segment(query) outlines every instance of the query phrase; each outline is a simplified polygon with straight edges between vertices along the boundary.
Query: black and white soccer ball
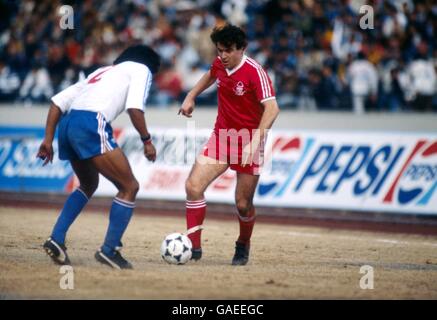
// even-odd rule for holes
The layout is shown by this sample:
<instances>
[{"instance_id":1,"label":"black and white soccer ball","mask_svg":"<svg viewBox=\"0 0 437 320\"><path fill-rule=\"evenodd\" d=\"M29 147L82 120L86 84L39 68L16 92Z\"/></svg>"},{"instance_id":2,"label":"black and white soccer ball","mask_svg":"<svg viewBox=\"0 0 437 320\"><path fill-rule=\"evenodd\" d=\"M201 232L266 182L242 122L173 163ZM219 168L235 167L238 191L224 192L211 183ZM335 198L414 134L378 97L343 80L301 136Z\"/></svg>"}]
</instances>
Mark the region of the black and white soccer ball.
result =
<instances>
[{"instance_id":1,"label":"black and white soccer ball","mask_svg":"<svg viewBox=\"0 0 437 320\"><path fill-rule=\"evenodd\" d=\"M188 262L191 258L192 254L192 244L190 239L185 235L181 233L173 233L166 236L161 246L161 256L167 263L172 264L184 264Z\"/></svg>"}]
</instances>

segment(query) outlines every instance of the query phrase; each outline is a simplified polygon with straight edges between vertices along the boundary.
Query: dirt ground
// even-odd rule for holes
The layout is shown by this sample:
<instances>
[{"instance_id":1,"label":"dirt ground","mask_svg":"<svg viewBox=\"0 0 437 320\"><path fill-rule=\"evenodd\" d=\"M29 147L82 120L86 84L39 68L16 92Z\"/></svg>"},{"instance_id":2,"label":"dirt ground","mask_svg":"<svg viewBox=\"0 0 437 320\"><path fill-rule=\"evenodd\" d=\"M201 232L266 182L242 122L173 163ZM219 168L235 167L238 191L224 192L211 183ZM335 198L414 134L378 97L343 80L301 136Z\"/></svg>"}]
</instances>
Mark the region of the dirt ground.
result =
<instances>
[{"instance_id":1,"label":"dirt ground","mask_svg":"<svg viewBox=\"0 0 437 320\"><path fill-rule=\"evenodd\" d=\"M72 262L74 279L74 290L60 289L60 283L64 275L43 252L41 245L48 236L57 217L57 210L49 210L0 207L0 299L437 299L437 236L428 236L363 232L261 223L255 226L249 265L236 267L230 265L238 229L237 221L215 220L207 217L203 234L204 257L198 262L191 262L183 266L169 265L160 258L159 247L166 234L185 230L184 217L161 217L149 215L134 215L124 238L124 254L134 265L135 270L115 271L94 261L94 252L100 245L107 228L107 213L85 211L72 226L67 241L68 251ZM360 289L360 279L364 276L370 277L371 273L360 273L360 268L365 265L373 267L373 289Z\"/></svg>"}]
</instances>

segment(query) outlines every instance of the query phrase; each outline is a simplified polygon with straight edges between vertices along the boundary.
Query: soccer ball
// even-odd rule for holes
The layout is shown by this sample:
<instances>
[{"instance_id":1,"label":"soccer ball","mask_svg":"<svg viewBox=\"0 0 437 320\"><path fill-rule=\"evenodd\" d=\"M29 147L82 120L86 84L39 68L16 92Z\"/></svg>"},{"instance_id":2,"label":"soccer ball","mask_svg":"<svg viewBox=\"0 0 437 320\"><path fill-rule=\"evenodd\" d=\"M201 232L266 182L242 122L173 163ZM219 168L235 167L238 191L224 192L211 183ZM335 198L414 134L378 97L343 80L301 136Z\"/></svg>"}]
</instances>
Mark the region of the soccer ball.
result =
<instances>
[{"instance_id":1,"label":"soccer ball","mask_svg":"<svg viewBox=\"0 0 437 320\"><path fill-rule=\"evenodd\" d=\"M185 235L181 233L172 233L167 236L162 243L161 248L161 256L167 263L172 264L184 264L190 260L192 255L192 244L190 239Z\"/></svg>"}]
</instances>

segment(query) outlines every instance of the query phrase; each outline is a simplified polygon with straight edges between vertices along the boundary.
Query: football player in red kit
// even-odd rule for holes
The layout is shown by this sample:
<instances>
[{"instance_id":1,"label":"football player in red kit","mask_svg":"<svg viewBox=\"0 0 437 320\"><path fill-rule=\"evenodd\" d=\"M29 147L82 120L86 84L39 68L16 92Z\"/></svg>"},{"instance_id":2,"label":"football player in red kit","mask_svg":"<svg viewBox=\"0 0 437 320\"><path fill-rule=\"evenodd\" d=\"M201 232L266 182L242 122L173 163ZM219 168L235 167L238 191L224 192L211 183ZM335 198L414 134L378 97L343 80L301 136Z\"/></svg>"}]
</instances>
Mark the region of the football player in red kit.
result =
<instances>
[{"instance_id":1,"label":"football player in red kit","mask_svg":"<svg viewBox=\"0 0 437 320\"><path fill-rule=\"evenodd\" d=\"M218 114L213 132L203 151L198 157L186 182L186 188L187 200L186 205L187 233L193 244L193 252L192 259L198 260L202 257L201 240L201 230L206 211L205 191L212 182L229 168L237 172L237 181L235 197L240 228L240 232L236 245L232 265L244 265L248 262L251 236L255 221L255 209L253 205L253 199L258 181L263 158L263 148L267 132L271 127L279 112L272 83L269 77L262 67L257 62L245 55L247 40L244 31L237 26L227 25L220 28L215 28L211 35L211 40L216 45L218 55L207 72L187 95L179 111L184 116L191 117L195 106L195 98L216 81L218 93Z\"/></svg>"}]
</instances>

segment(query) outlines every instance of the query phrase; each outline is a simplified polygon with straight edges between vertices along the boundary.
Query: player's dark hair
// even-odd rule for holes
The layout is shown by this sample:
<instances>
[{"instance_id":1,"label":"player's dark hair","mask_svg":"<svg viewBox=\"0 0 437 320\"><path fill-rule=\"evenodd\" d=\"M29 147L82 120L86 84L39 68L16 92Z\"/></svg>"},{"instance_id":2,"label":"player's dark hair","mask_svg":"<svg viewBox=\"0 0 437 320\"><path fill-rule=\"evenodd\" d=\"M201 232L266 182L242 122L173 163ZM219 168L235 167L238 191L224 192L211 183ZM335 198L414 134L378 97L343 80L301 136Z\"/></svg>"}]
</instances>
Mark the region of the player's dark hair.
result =
<instances>
[{"instance_id":1,"label":"player's dark hair","mask_svg":"<svg viewBox=\"0 0 437 320\"><path fill-rule=\"evenodd\" d=\"M131 61L143 64L147 66L150 70L152 74L156 74L159 69L161 63L161 59L159 55L151 48L145 45L135 45L129 47L122 52L116 59L113 64L115 65L127 61Z\"/></svg>"},{"instance_id":2,"label":"player's dark hair","mask_svg":"<svg viewBox=\"0 0 437 320\"><path fill-rule=\"evenodd\" d=\"M231 47L234 43L236 45L236 49L241 49L247 47L247 38L245 32L240 28L231 24L227 24L221 27L215 27L212 32L210 36L212 42L216 45L219 43L227 48Z\"/></svg>"}]
</instances>

